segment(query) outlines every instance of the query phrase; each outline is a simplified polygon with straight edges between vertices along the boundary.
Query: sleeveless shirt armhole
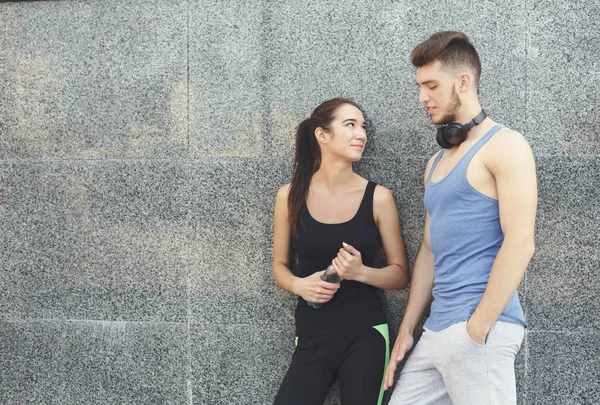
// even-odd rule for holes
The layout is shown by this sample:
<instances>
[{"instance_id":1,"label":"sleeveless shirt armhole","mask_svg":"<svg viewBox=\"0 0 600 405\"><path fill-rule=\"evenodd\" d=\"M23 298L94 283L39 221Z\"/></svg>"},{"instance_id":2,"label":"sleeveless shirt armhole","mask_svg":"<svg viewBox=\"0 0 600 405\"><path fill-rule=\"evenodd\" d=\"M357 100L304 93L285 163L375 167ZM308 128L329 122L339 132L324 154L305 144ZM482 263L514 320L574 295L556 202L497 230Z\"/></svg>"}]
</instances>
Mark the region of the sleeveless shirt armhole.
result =
<instances>
[{"instance_id":1,"label":"sleeveless shirt armhole","mask_svg":"<svg viewBox=\"0 0 600 405\"><path fill-rule=\"evenodd\" d=\"M374 192L378 183L373 182L369 180L367 185L363 202L361 206L360 210L365 212L361 212L361 216L363 214L369 213L369 215L374 224L376 224L374 213Z\"/></svg>"},{"instance_id":2,"label":"sleeveless shirt armhole","mask_svg":"<svg viewBox=\"0 0 600 405\"><path fill-rule=\"evenodd\" d=\"M428 174L427 185L431 182L432 176L435 169L440 160L444 153L444 149L442 149L434 158L434 162L433 160L432 165Z\"/></svg>"}]
</instances>

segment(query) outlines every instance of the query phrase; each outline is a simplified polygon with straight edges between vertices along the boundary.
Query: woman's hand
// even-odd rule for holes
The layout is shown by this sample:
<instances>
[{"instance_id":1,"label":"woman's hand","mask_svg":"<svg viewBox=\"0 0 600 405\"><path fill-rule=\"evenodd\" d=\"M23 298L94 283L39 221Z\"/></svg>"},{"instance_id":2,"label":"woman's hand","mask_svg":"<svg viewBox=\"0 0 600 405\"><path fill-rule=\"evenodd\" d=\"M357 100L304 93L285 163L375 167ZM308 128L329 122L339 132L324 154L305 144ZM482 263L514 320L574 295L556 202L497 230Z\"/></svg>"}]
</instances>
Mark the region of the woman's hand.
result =
<instances>
[{"instance_id":1,"label":"woman's hand","mask_svg":"<svg viewBox=\"0 0 600 405\"><path fill-rule=\"evenodd\" d=\"M325 270L319 271L311 275L304 278L297 278L294 287L294 293L300 296L308 302L317 303L321 304L329 301L340 287L340 283L331 283L321 280L321 277Z\"/></svg>"},{"instance_id":2,"label":"woman's hand","mask_svg":"<svg viewBox=\"0 0 600 405\"><path fill-rule=\"evenodd\" d=\"M359 281L361 278L363 268L364 268L360 252L349 244L343 243L343 248L340 249L336 258L331 262L335 270L342 279Z\"/></svg>"}]
</instances>

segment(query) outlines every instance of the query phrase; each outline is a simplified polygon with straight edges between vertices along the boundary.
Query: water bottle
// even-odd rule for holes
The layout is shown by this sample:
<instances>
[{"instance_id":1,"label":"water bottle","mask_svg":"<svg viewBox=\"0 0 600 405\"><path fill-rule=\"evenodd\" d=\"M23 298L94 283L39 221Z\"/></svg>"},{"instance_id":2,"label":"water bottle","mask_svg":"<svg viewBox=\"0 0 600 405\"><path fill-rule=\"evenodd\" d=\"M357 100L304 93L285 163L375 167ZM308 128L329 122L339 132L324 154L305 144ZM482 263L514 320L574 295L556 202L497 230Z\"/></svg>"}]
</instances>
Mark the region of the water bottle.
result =
<instances>
[{"instance_id":1,"label":"water bottle","mask_svg":"<svg viewBox=\"0 0 600 405\"><path fill-rule=\"evenodd\" d=\"M320 277L323 281L331 283L339 283L341 280L340 276L339 276L335 270L332 265L329 265L327 269L325 271ZM321 303L317 303L307 302L308 305L315 309L316 309L320 308L322 304Z\"/></svg>"}]
</instances>

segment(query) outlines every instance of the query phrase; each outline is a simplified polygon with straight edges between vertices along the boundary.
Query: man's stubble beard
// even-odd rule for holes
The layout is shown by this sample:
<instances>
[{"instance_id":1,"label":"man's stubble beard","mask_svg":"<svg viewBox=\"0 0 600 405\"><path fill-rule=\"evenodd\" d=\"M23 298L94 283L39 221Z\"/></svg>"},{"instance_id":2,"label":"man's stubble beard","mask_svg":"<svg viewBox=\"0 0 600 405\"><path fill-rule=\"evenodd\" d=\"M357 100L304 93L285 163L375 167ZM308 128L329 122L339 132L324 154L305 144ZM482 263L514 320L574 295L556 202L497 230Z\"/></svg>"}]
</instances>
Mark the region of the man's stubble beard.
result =
<instances>
[{"instance_id":1,"label":"man's stubble beard","mask_svg":"<svg viewBox=\"0 0 600 405\"><path fill-rule=\"evenodd\" d=\"M454 89L452 93L451 98L449 104L447 108L447 112L438 120L433 122L434 124L439 125L446 125L456 121L456 117L458 109L460 108L462 104L460 99L455 89Z\"/></svg>"}]
</instances>

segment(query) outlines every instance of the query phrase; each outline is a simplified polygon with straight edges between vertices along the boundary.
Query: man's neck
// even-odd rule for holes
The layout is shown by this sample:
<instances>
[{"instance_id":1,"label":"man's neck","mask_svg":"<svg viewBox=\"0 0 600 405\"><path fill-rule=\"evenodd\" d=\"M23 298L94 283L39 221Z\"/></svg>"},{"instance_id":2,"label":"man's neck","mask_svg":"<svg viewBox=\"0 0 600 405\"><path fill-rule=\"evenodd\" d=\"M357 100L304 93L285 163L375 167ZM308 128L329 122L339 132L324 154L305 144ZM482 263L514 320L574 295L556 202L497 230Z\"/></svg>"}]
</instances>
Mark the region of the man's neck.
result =
<instances>
[{"instance_id":1,"label":"man's neck","mask_svg":"<svg viewBox=\"0 0 600 405\"><path fill-rule=\"evenodd\" d=\"M459 110L456 115L457 122L464 125L472 121L483 109L477 100L476 102L463 104Z\"/></svg>"}]
</instances>

